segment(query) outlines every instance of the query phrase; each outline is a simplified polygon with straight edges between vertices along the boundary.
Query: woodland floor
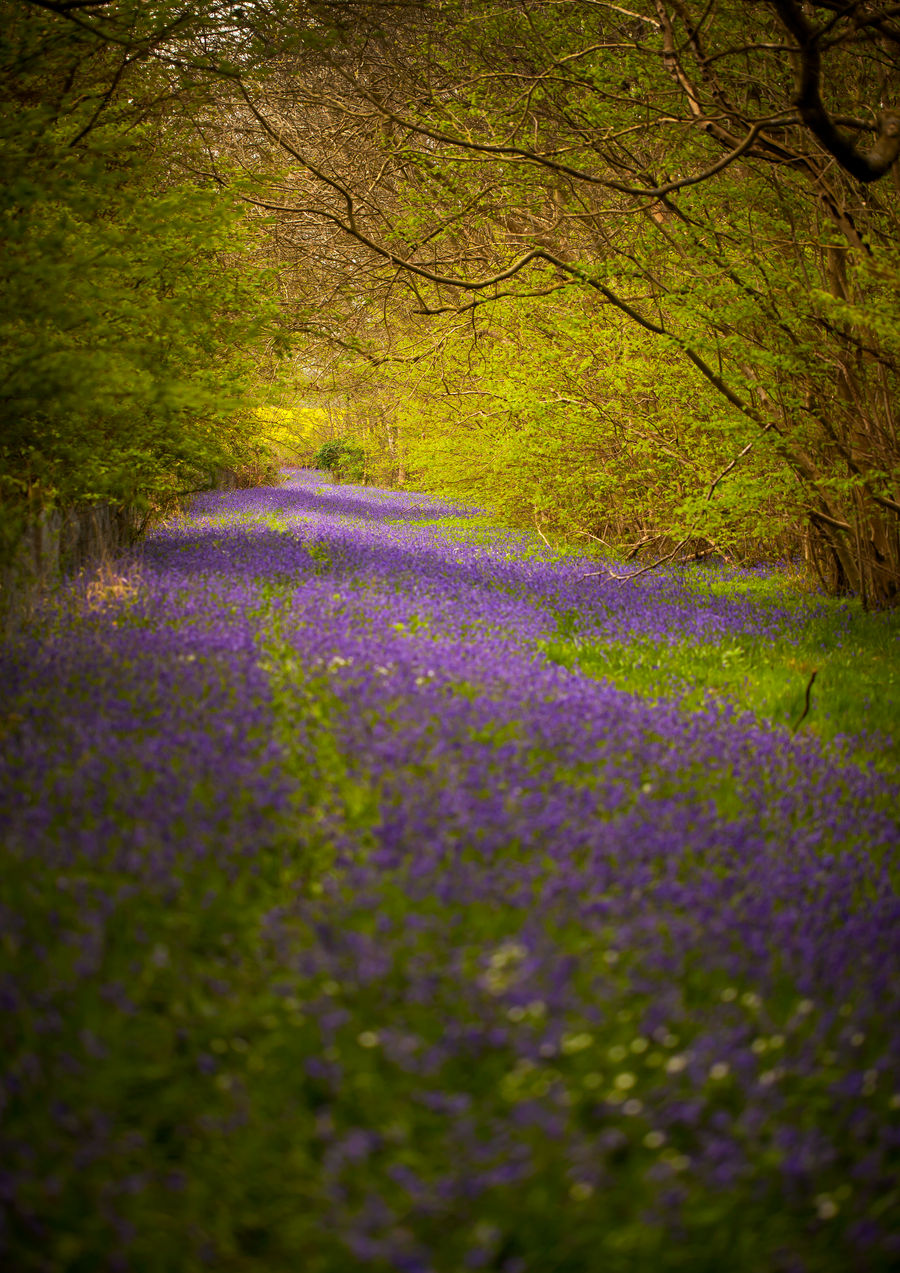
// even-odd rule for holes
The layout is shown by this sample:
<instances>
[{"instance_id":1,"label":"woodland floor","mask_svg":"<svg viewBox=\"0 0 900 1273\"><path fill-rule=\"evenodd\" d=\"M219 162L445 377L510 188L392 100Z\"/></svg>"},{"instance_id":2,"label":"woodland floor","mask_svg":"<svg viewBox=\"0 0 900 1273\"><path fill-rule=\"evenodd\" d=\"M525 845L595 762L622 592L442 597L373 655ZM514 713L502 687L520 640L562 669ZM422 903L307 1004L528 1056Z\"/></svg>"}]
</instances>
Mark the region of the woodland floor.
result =
<instances>
[{"instance_id":1,"label":"woodland floor","mask_svg":"<svg viewBox=\"0 0 900 1273\"><path fill-rule=\"evenodd\" d=\"M549 550L472 512L406 493L329 485L301 470L279 487L211 495L151 536L141 553L74 584L2 655L0 1053L4 1056L0 1255L18 1270L190 1270L564 1273L886 1271L900 1266L900 990L896 749L883 728L897 694L896 625L786 588L775 570L669 569L624 586L605 577L597 560ZM855 661L871 705L842 705L841 660ZM821 672L810 716L796 729L811 671Z\"/></svg>"}]
</instances>

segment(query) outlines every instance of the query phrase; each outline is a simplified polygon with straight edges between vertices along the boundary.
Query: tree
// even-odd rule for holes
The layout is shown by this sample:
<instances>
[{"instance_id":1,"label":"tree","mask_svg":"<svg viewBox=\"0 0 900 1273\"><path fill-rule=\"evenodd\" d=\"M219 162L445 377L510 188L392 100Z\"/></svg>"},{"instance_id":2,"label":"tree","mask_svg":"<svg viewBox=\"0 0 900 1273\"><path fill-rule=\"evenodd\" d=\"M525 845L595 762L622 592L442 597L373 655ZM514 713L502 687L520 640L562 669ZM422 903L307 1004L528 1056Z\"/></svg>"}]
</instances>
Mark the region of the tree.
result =
<instances>
[{"instance_id":1,"label":"tree","mask_svg":"<svg viewBox=\"0 0 900 1273\"><path fill-rule=\"evenodd\" d=\"M505 298L583 288L687 360L742 422L731 459L771 448L801 490L792 514L827 585L884 605L900 596L898 513L896 282L900 265L895 169L900 137L896 108L889 100L900 40L893 6L875 3L731 3L705 8L678 0L640 0L626 7L584 0L561 6L538 0L500 7L477 0L450 0L428 7L359 5L318 7L329 38L293 51L265 80L243 76L231 103L248 168L279 167L257 201L280 220L282 247L322 282L330 272L356 299L354 327L338 336L377 360L396 356L393 334L424 323L422 348L440 342L440 323L477 322ZM323 305L321 285L301 305L298 326L311 335L333 335L341 306ZM717 501L740 481L743 459L716 490Z\"/></svg>"},{"instance_id":2,"label":"tree","mask_svg":"<svg viewBox=\"0 0 900 1273\"><path fill-rule=\"evenodd\" d=\"M1 275L0 547L7 560L25 524L48 507L100 501L129 506L137 515L153 501L211 482L216 468L243 464L259 455L249 404L255 375L255 350L273 335L276 312L240 201L233 192L185 176L186 145L178 117L192 91L208 91L199 74L172 43L187 24L172 5L58 3L4 6L0 21L0 166L0 233L6 247Z\"/></svg>"}]
</instances>

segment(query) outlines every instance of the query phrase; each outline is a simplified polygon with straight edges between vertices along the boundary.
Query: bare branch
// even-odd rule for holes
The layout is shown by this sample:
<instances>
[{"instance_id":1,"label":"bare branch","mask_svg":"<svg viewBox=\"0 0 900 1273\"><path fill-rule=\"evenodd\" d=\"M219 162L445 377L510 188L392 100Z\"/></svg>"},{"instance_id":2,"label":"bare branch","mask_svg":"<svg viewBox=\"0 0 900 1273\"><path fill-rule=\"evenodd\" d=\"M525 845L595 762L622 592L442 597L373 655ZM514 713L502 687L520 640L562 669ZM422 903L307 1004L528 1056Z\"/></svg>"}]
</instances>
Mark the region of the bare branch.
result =
<instances>
[{"instance_id":1,"label":"bare branch","mask_svg":"<svg viewBox=\"0 0 900 1273\"><path fill-rule=\"evenodd\" d=\"M609 568L604 571L592 572L581 577L590 578L604 575L617 581L628 582L645 574L672 560L695 534L701 518L697 517L689 530L687 535L668 553L646 566L636 571L625 574L618 573ZM706 494L704 503L711 501L713 493L722 479L735 468L740 459L752 449L753 442L746 445L725 467L712 482Z\"/></svg>"},{"instance_id":2,"label":"bare branch","mask_svg":"<svg viewBox=\"0 0 900 1273\"><path fill-rule=\"evenodd\" d=\"M553 152L545 152L504 144L482 142L445 133L416 122L391 110L375 97L367 97L369 101L381 111L385 119L424 137L462 150L511 158L546 169L574 180L635 197L658 199L684 188L707 181L750 151L755 141L771 126L781 127L792 121L781 114L761 119L752 124L744 139L738 140L722 130L715 134L720 140L727 139L732 148L718 160L697 173L656 186L636 186L598 175L562 162L552 157ZM708 121L711 132L716 128L712 121Z\"/></svg>"}]
</instances>

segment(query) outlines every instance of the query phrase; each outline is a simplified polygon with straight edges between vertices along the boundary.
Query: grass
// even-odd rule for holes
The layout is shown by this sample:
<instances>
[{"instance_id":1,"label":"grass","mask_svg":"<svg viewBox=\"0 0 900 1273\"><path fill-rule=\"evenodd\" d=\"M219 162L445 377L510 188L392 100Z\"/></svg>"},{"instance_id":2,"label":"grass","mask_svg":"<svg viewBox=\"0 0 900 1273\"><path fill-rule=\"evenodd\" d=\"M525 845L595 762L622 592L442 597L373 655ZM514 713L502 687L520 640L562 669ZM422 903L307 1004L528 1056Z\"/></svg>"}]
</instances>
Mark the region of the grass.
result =
<instances>
[{"instance_id":1,"label":"grass","mask_svg":"<svg viewBox=\"0 0 900 1273\"><path fill-rule=\"evenodd\" d=\"M812 591L807 580L793 566L773 566L771 572L732 574L696 566L683 580L700 595L741 596L762 603L794 605L805 614L790 638L769 642L748 636L701 644L643 640L587 641L573 634L573 616L563 616L558 636L542 647L550 660L653 700L676 697L688 710L705 706L711 698L726 701L768 723L810 734L842 748L854 760L894 777L900 770L900 616L895 612L865 612L856 598L828 598ZM477 544L498 544L498 527L489 516L430 518L421 523L439 526L443 536ZM549 547L528 530L507 528L511 552L528 557L603 556L580 544L554 543Z\"/></svg>"},{"instance_id":2,"label":"grass","mask_svg":"<svg viewBox=\"0 0 900 1273\"><path fill-rule=\"evenodd\" d=\"M856 602L823 600L791 637L774 641L740 636L703 644L670 643L653 640L592 642L565 635L565 622L559 636L543 647L550 660L651 699L675 697L688 709L704 707L711 699L725 700L771 724L816 735L824 741L841 745L853 759L894 775L900 768L900 624L895 614L866 614Z\"/></svg>"}]
</instances>

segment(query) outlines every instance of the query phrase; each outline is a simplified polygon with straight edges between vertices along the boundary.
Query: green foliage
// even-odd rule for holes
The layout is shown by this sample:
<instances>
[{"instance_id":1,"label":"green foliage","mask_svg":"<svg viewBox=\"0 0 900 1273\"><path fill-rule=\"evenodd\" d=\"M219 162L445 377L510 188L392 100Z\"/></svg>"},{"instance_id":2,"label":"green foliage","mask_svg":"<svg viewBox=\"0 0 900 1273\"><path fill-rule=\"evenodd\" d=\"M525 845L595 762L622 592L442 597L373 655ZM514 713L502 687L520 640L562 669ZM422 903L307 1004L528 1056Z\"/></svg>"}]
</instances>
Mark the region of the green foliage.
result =
<instances>
[{"instance_id":1,"label":"green foliage","mask_svg":"<svg viewBox=\"0 0 900 1273\"><path fill-rule=\"evenodd\" d=\"M250 409L255 392L255 350L277 339L274 307L265 271L255 261L253 236L236 193L177 176L174 152L181 144L176 126L168 126L168 148L159 146L162 120L135 119L142 97L158 90L150 71L116 93L109 50L73 26L50 18L10 25L0 51L9 79L0 112L0 234L8 249L0 284L0 374L4 387L0 418L0 537L8 554L23 520L48 506L105 501L141 510L183 492L212 484L223 470L264 470L267 452ZM37 48L41 74L33 73Z\"/></svg>"},{"instance_id":2,"label":"green foliage","mask_svg":"<svg viewBox=\"0 0 900 1273\"><path fill-rule=\"evenodd\" d=\"M262 440L285 462L291 464L304 464L315 463L314 457L322 435L329 427L328 412L323 408L300 406L289 408L268 405L257 407L254 413Z\"/></svg>"},{"instance_id":3,"label":"green foliage","mask_svg":"<svg viewBox=\"0 0 900 1273\"><path fill-rule=\"evenodd\" d=\"M315 457L315 467L332 473L336 480L352 484L364 482L366 478L367 458L365 450L355 441L343 438L329 440L323 444Z\"/></svg>"},{"instance_id":4,"label":"green foliage","mask_svg":"<svg viewBox=\"0 0 900 1273\"><path fill-rule=\"evenodd\" d=\"M506 521L587 543L598 541L620 549L646 543L648 553L684 536L733 556L752 557L785 547L785 527L797 501L793 481L764 441L742 460L737 477L718 482L712 499L706 498L711 484L747 443L748 425L677 353L600 306L589 294L572 291L495 316L491 341L483 344L475 358L463 343L444 346L432 380L420 375L418 395L405 400L399 419L414 484L482 501ZM457 396L442 389L454 376L464 389L469 408L461 417Z\"/></svg>"},{"instance_id":5,"label":"green foliage","mask_svg":"<svg viewBox=\"0 0 900 1273\"><path fill-rule=\"evenodd\" d=\"M347 39L346 64L297 71L292 96L328 97L330 115L313 105L306 132L325 129L319 160L370 216L365 233L350 224L342 242L312 180L303 215L292 202L279 226L320 281L318 311L308 282L303 287L302 322L358 360L358 414L372 405L403 428L396 480L467 492L546 534L562 528L655 555L685 541L687 554L713 548L744 558L764 550L803 554L831 592L855 592L875 607L900 600L897 401L900 382L896 303L900 223L894 186L882 173L865 200L841 153L793 117L795 87L783 7L721 3L705 16L702 42L684 4L641 0L627 10L579 1L503 8L480 0L451 0L423 16L415 8L369 41L364 28ZM850 19L848 12L836 17L821 78L829 109L843 115L883 99L882 73L870 54L876 18ZM358 84L390 81L397 96L379 110L347 71L351 64ZM308 144L303 122L293 116L296 143ZM869 144L864 134L851 133L858 158ZM673 82L672 47L684 58ZM337 252L344 276L335 287Z\"/></svg>"},{"instance_id":6,"label":"green foliage","mask_svg":"<svg viewBox=\"0 0 900 1273\"><path fill-rule=\"evenodd\" d=\"M94 497L133 502L152 492L199 484L216 468L241 459L254 434L244 418L252 381L250 360L238 351L261 332L272 315L259 279L245 269L223 267L222 257L248 245L232 201L225 195L186 186L155 192L155 165L121 171L92 160L52 173L26 195L14 190L3 206L4 232L15 245L15 265L4 281L2 376L5 384L2 459L8 485L24 493L36 485L63 502Z\"/></svg>"}]
</instances>

